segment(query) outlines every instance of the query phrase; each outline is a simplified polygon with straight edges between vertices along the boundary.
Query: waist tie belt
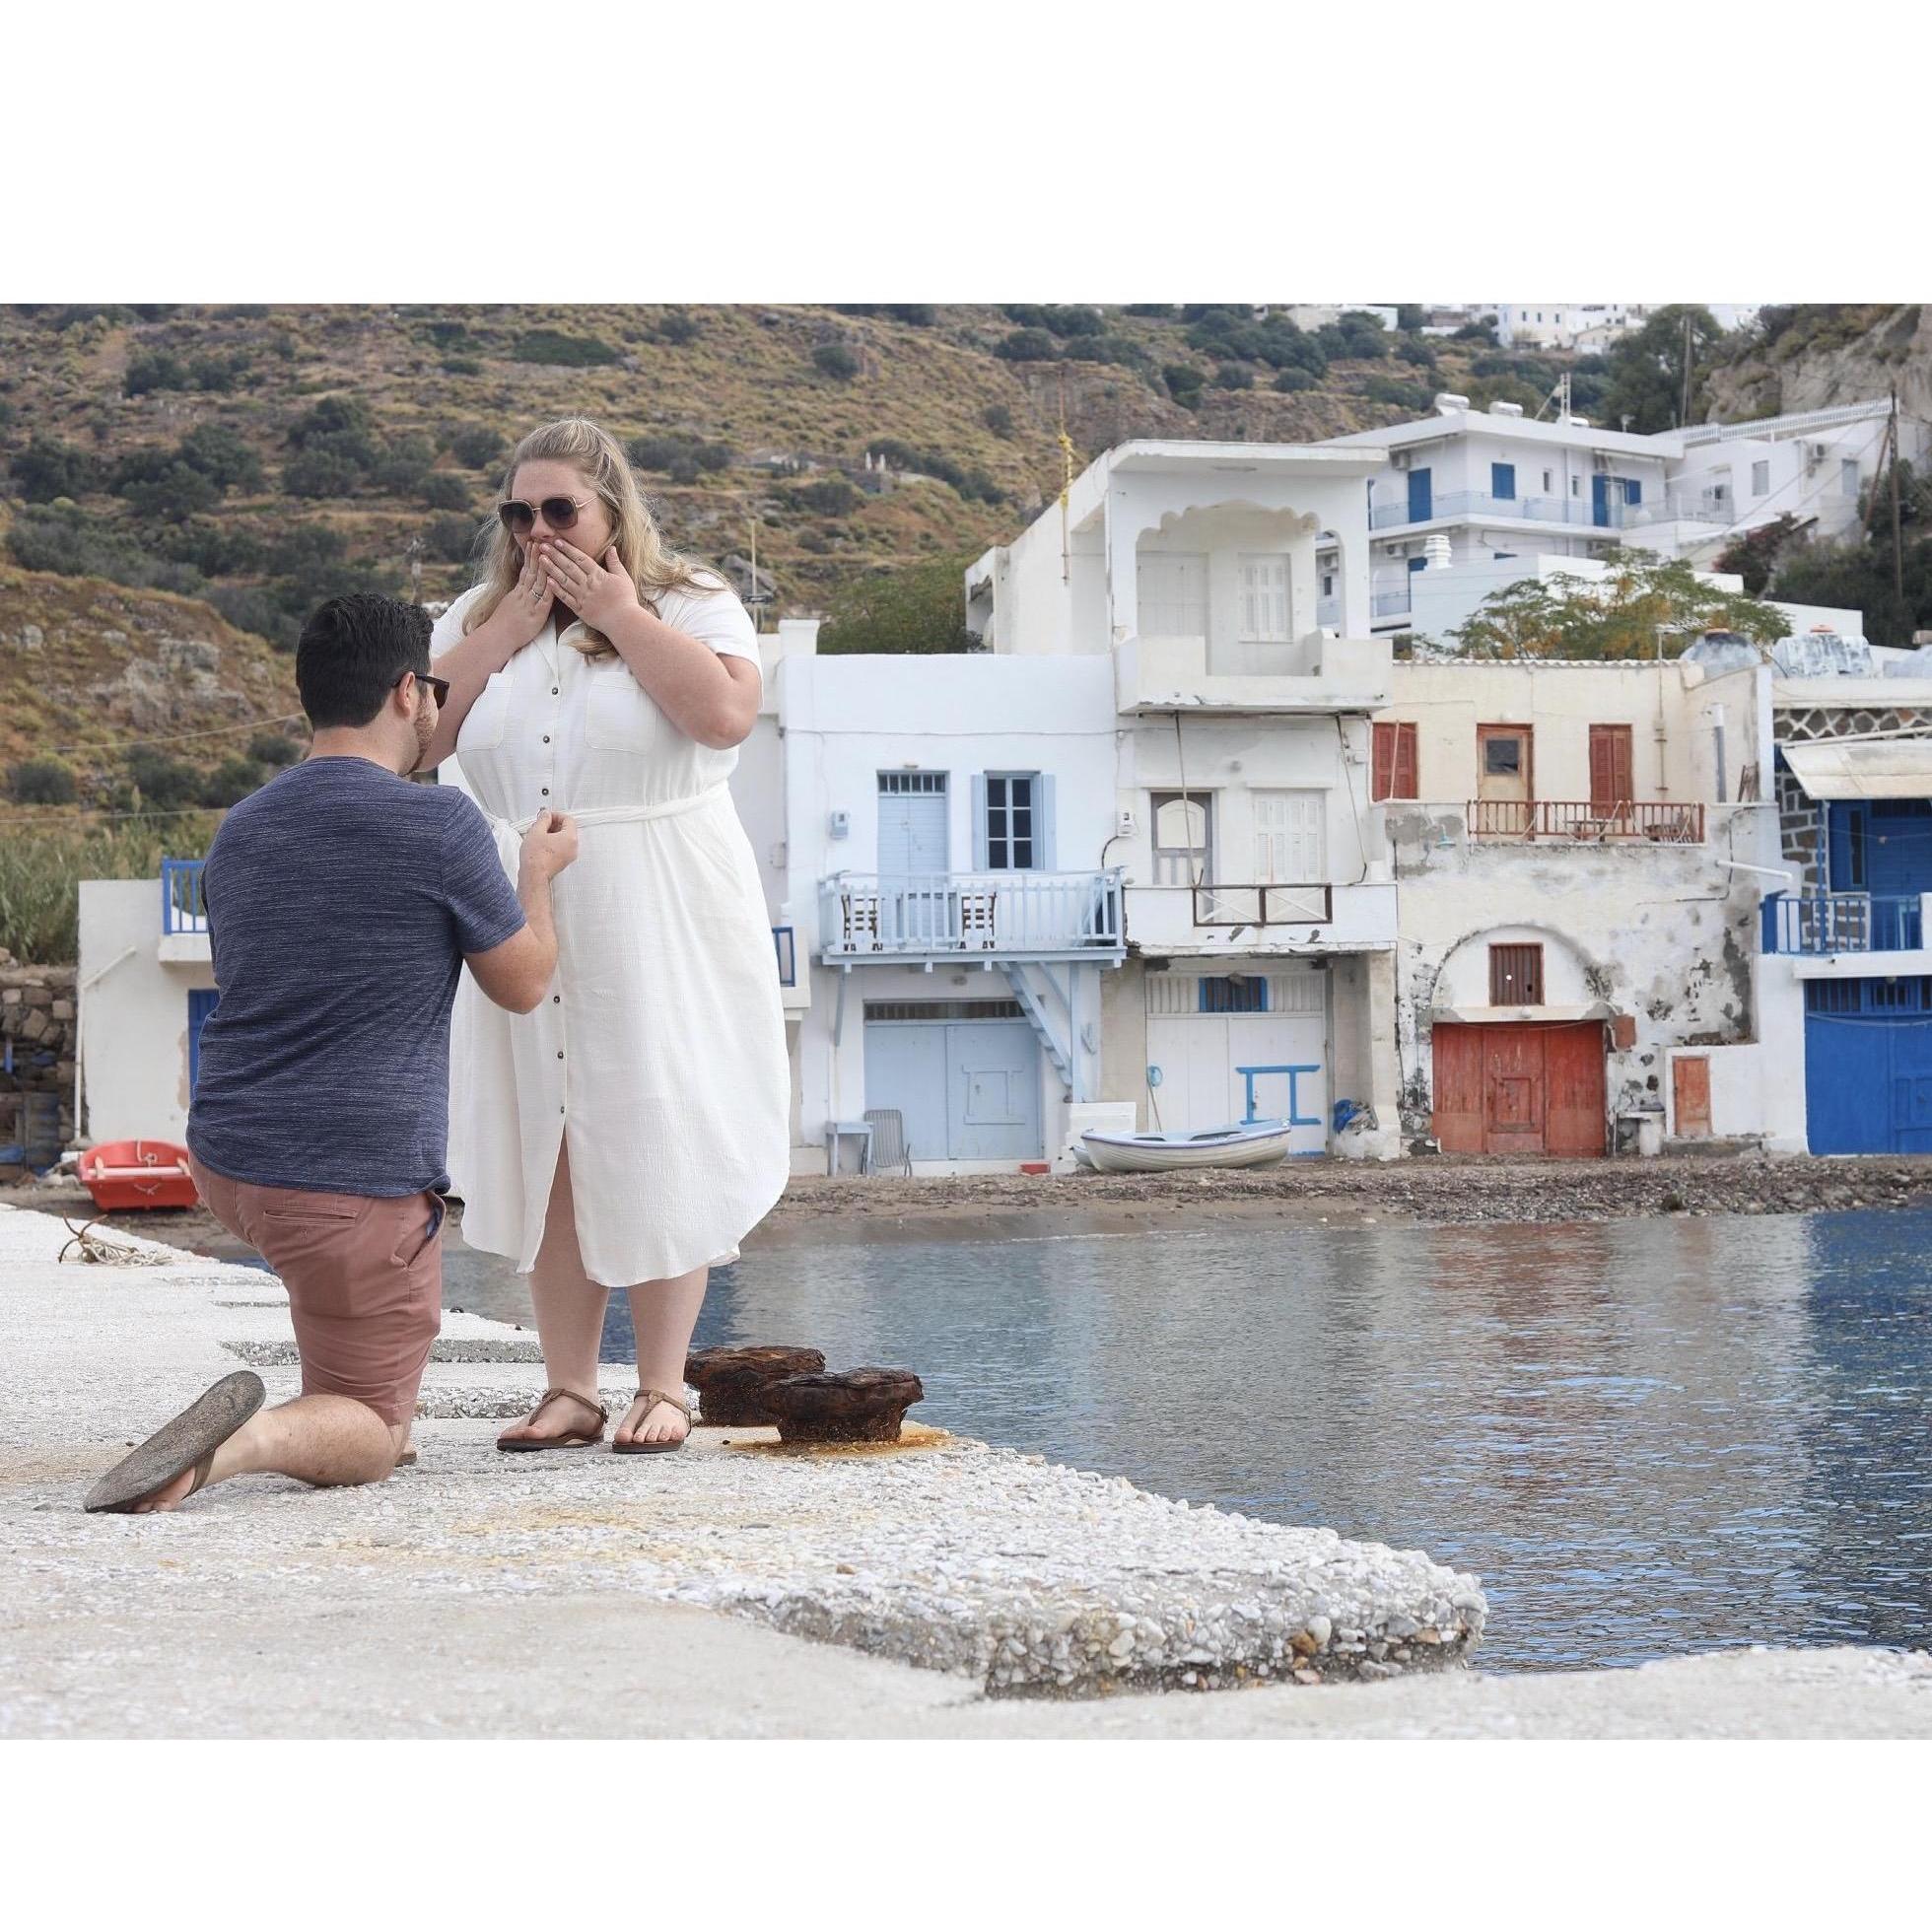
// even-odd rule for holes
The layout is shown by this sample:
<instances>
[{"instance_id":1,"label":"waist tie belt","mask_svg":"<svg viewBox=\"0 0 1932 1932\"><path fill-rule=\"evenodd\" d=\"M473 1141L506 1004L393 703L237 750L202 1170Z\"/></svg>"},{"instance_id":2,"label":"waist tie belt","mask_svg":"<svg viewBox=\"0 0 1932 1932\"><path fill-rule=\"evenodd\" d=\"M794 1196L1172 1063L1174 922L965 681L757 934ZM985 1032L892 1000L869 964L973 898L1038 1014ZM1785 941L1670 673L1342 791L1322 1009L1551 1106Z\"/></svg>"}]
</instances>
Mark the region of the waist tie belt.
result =
<instances>
[{"instance_id":1,"label":"waist tie belt","mask_svg":"<svg viewBox=\"0 0 1932 1932\"><path fill-rule=\"evenodd\" d=\"M722 780L694 794L658 803L605 807L564 812L585 830L610 824L633 823L680 815L708 803L729 789L727 783ZM505 819L483 810L508 872L515 876L521 840L539 819L555 808L546 807L544 811L517 820Z\"/></svg>"}]
</instances>

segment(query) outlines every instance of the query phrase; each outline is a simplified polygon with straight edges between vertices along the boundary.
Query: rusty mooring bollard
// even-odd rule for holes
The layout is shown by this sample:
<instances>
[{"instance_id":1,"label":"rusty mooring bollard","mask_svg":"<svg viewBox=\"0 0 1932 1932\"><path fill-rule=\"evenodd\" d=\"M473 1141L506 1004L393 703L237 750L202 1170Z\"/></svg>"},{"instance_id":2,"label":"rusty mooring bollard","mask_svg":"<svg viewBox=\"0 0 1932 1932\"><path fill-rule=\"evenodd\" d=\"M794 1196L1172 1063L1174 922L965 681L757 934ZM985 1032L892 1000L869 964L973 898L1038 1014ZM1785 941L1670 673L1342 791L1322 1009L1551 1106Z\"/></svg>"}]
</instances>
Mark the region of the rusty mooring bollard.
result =
<instances>
[{"instance_id":1,"label":"rusty mooring bollard","mask_svg":"<svg viewBox=\"0 0 1932 1932\"><path fill-rule=\"evenodd\" d=\"M771 1385L790 1376L823 1371L826 1359L821 1351L805 1347L761 1346L732 1347L723 1346L695 1350L686 1357L685 1381L700 1391L702 1419L706 1424L741 1427L773 1425L779 1417L766 1405L765 1394Z\"/></svg>"},{"instance_id":2,"label":"rusty mooring bollard","mask_svg":"<svg viewBox=\"0 0 1932 1932\"><path fill-rule=\"evenodd\" d=\"M762 1400L775 1414L781 1439L787 1442L885 1442L898 1440L906 1409L924 1398L921 1378L907 1369L862 1367L842 1372L794 1374L765 1388Z\"/></svg>"}]
</instances>

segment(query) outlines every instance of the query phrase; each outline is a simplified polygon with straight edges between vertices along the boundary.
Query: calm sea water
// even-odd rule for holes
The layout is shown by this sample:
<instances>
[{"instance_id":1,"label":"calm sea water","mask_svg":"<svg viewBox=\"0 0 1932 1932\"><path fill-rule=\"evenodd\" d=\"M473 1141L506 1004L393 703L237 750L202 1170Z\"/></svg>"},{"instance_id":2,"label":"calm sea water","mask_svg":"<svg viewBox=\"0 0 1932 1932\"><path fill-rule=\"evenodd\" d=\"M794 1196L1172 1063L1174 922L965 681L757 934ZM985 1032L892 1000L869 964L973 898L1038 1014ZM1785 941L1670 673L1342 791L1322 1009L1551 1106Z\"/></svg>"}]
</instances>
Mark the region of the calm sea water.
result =
<instances>
[{"instance_id":1,"label":"calm sea water","mask_svg":"<svg viewBox=\"0 0 1932 1932\"><path fill-rule=\"evenodd\" d=\"M929 1392L915 1417L1132 1481L1162 1493L1424 1552L1482 1576L1492 1610L1481 1663L1487 1670L1611 1666L1747 1642L1925 1644L1932 1633L1932 1211L1433 1229L1272 1230L758 1249L714 1278L697 1344L788 1343L820 1346L834 1366L879 1363L916 1367ZM527 1322L521 1283L484 1256L451 1255L450 1302ZM606 1358L628 1357L630 1313L617 1295L605 1334Z\"/></svg>"}]
</instances>

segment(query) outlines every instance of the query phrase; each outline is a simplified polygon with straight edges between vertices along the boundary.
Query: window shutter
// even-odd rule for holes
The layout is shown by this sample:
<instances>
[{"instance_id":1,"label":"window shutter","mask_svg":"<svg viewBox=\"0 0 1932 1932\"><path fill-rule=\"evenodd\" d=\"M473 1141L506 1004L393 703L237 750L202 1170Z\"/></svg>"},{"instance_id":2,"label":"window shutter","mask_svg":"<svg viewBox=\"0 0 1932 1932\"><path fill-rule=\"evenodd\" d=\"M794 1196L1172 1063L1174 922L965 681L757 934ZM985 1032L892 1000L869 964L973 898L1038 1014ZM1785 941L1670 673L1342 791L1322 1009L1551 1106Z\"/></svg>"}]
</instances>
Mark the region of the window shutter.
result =
<instances>
[{"instance_id":1,"label":"window shutter","mask_svg":"<svg viewBox=\"0 0 1932 1932\"><path fill-rule=\"evenodd\" d=\"M974 774L971 780L972 862L975 870L985 871L989 864L989 857L987 785L985 774Z\"/></svg>"},{"instance_id":2,"label":"window shutter","mask_svg":"<svg viewBox=\"0 0 1932 1932\"><path fill-rule=\"evenodd\" d=\"M1419 798L1417 768L1417 727L1413 722L1397 724L1392 796L1403 799Z\"/></svg>"},{"instance_id":3,"label":"window shutter","mask_svg":"<svg viewBox=\"0 0 1932 1932\"><path fill-rule=\"evenodd\" d=\"M1056 870L1055 842L1055 781L1053 775L1042 773L1033 778L1033 810L1035 870L1048 871Z\"/></svg>"},{"instance_id":4,"label":"window shutter","mask_svg":"<svg viewBox=\"0 0 1932 1932\"><path fill-rule=\"evenodd\" d=\"M1385 800L1392 796L1398 758L1398 743L1401 727L1395 724L1376 722L1372 727L1372 801Z\"/></svg>"}]
</instances>

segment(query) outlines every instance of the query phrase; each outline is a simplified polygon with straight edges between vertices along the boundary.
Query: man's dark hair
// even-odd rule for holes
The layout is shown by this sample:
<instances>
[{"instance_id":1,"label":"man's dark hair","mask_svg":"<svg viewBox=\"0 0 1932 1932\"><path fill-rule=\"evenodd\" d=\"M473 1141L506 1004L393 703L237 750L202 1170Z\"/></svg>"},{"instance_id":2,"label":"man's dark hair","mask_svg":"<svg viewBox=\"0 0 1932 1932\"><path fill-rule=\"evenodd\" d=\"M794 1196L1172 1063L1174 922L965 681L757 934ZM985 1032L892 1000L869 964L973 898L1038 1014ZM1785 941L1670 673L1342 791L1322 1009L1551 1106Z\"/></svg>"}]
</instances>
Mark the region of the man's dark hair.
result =
<instances>
[{"instance_id":1,"label":"man's dark hair","mask_svg":"<svg viewBox=\"0 0 1932 1932\"><path fill-rule=\"evenodd\" d=\"M429 671L432 619L421 606L372 593L354 593L328 599L305 623L297 647L296 676L303 707L313 728L364 727L373 722L403 671Z\"/></svg>"}]
</instances>

